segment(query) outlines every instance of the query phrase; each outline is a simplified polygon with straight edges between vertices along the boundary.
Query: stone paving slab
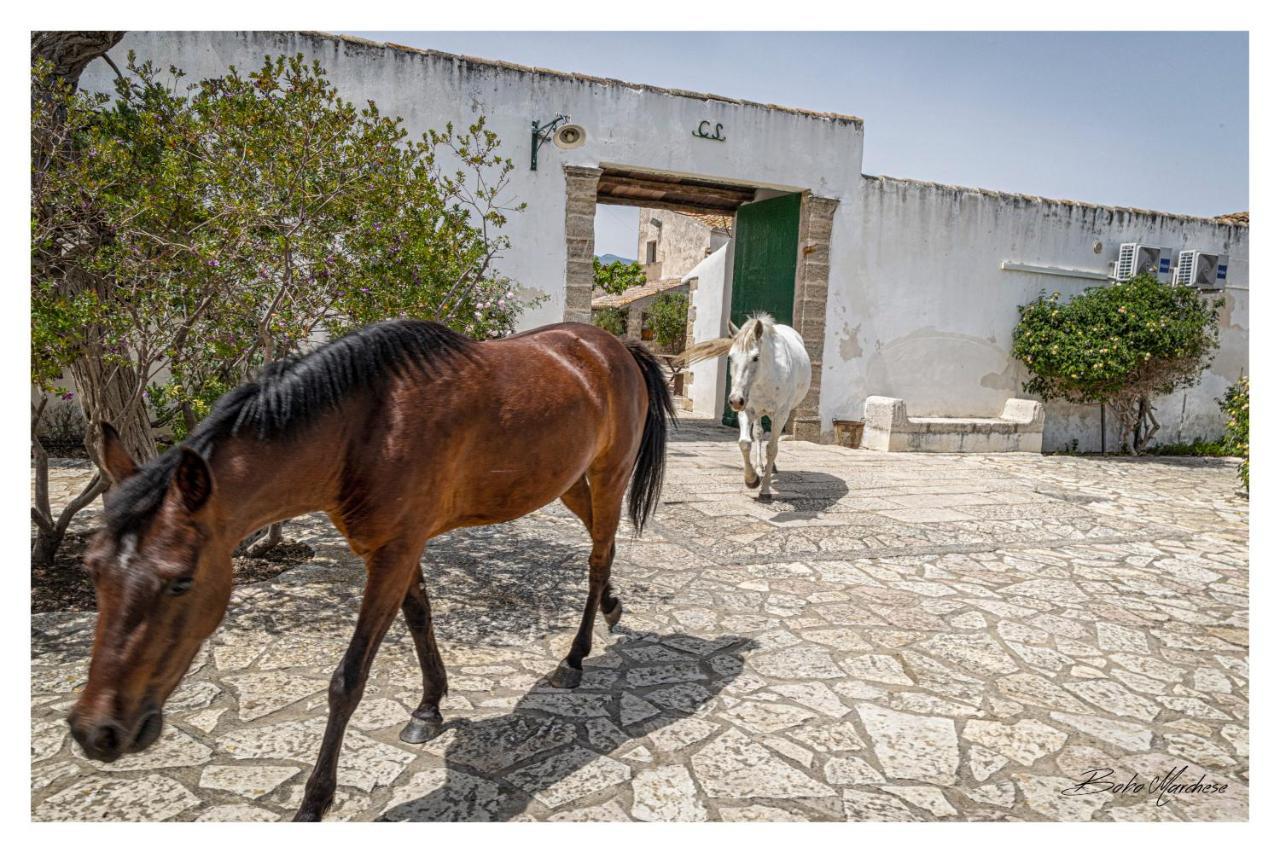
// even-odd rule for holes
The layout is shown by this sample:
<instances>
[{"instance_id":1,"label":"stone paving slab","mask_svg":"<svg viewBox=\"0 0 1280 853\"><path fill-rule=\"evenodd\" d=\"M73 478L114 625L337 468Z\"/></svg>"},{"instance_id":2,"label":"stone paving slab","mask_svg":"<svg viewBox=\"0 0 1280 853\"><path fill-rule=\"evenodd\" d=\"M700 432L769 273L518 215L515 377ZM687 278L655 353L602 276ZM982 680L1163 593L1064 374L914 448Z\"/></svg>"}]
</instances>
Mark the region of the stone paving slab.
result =
<instances>
[{"instance_id":1,"label":"stone paving slab","mask_svg":"<svg viewBox=\"0 0 1280 853\"><path fill-rule=\"evenodd\" d=\"M387 638L344 748L332 820L1243 820L1248 812L1248 502L1236 492L1233 465L1217 460L1126 460L1027 455L897 455L783 441L774 502L761 504L741 484L735 432L688 419L672 443L664 502L644 539L620 538L613 579L626 611L618 634L599 632L579 690L555 691L544 681L570 643L585 592L588 540L578 521L558 504L511 524L455 532L430 543L422 557L452 689L443 706L449 727L432 743L410 748L396 739L421 686L410 639L398 624ZM270 581L236 589L228 615L168 705L166 732L152 749L102 768L73 749L63 718L84 678L93 614L36 614L32 634L32 815L35 820L273 820L291 817L315 755L326 709L325 687L352 628L364 571L326 519L315 515L290 524L291 535L313 545L317 559ZM1160 778L1186 767L1175 783L1226 785L1217 792L1061 793L1100 768L1115 782ZM54 495L75 490L89 470L74 464L54 468Z\"/></svg>"}]
</instances>

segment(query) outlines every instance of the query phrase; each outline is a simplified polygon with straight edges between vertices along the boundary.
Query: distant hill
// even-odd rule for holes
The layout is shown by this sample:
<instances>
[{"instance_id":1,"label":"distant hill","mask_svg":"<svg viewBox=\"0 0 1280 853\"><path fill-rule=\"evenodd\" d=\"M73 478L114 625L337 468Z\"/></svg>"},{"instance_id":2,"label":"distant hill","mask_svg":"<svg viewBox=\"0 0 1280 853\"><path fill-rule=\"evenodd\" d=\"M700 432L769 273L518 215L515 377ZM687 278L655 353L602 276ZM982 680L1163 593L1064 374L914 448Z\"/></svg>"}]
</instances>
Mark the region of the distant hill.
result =
<instances>
[{"instance_id":1,"label":"distant hill","mask_svg":"<svg viewBox=\"0 0 1280 853\"><path fill-rule=\"evenodd\" d=\"M601 263L605 265L608 265L614 262L620 262L626 265L633 263L634 259L621 257L610 253L608 253L601 255L597 255Z\"/></svg>"}]
</instances>

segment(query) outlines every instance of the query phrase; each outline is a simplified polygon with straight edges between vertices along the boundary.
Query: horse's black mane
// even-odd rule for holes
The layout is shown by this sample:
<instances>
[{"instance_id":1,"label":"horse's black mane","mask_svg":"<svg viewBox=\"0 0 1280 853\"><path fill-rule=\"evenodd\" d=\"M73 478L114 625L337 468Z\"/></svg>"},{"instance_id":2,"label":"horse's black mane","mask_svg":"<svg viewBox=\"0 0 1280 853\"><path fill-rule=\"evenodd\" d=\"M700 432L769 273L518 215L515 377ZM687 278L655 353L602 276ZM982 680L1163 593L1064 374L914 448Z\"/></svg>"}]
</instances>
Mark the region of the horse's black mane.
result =
<instances>
[{"instance_id":1,"label":"horse's black mane","mask_svg":"<svg viewBox=\"0 0 1280 853\"><path fill-rule=\"evenodd\" d=\"M411 368L431 369L464 352L473 341L437 323L408 320L395 320L371 325L328 343L303 356L284 359L265 365L256 380L244 384L225 394L182 444L173 448L142 467L106 496L105 524L116 536L136 528L156 511L178 466L182 445L207 457L217 442L226 437L249 434L264 442L287 438L356 393L377 392L386 380Z\"/></svg>"}]
</instances>

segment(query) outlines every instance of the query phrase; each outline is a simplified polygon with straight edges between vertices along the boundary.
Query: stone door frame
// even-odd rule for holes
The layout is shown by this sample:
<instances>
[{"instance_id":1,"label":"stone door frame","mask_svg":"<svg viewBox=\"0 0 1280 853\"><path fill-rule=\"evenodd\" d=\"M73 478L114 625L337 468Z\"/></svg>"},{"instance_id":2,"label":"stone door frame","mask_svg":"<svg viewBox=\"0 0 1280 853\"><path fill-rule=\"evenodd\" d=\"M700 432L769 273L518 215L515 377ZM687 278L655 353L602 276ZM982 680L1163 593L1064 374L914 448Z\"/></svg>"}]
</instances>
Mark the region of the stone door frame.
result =
<instances>
[{"instance_id":1,"label":"stone door frame","mask_svg":"<svg viewBox=\"0 0 1280 853\"><path fill-rule=\"evenodd\" d=\"M792 422L796 438L813 441L823 440L819 408L823 372L822 368L830 269L832 226L838 200L816 196L806 191L802 195L797 254L793 317L794 326L804 339L812 366L811 389L793 415ZM596 167L564 165L566 188L565 219L566 267L564 321L589 323L591 319L591 297L594 279L594 224L599 180L604 170ZM636 206L645 204L638 200Z\"/></svg>"},{"instance_id":2,"label":"stone door frame","mask_svg":"<svg viewBox=\"0 0 1280 853\"><path fill-rule=\"evenodd\" d=\"M823 440L819 407L823 374L823 354L825 343L833 222L838 200L816 196L806 192L802 199L798 241L793 316L794 327L804 340L812 368L811 389L791 417L796 438L816 442Z\"/></svg>"}]
</instances>

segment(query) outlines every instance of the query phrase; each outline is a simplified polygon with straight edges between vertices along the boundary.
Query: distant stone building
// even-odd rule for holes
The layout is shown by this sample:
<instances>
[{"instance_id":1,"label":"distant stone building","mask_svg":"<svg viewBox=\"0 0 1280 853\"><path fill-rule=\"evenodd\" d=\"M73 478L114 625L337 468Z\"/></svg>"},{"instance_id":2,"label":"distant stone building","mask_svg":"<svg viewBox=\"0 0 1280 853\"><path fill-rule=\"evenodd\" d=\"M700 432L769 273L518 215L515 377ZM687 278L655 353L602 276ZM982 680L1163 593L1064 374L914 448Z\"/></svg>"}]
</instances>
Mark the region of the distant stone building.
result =
<instances>
[{"instance_id":1,"label":"distant stone building","mask_svg":"<svg viewBox=\"0 0 1280 853\"><path fill-rule=\"evenodd\" d=\"M662 209L640 208L639 213L639 224L636 256L644 269L648 280L652 282L667 278L679 278L699 263L712 249L712 232L716 231L728 237L732 224L732 217L707 214L684 214Z\"/></svg>"},{"instance_id":2,"label":"distant stone building","mask_svg":"<svg viewBox=\"0 0 1280 853\"><path fill-rule=\"evenodd\" d=\"M661 209L641 208L639 212L637 255L646 275L646 284L628 289L620 294L594 293L592 301L592 310L621 309L627 312L626 337L638 340L648 340L647 321L648 308L663 294L676 293L688 296L691 286L681 278L729 239L732 217L709 214L683 214Z\"/></svg>"}]
</instances>

